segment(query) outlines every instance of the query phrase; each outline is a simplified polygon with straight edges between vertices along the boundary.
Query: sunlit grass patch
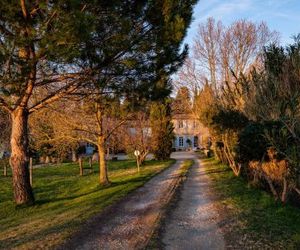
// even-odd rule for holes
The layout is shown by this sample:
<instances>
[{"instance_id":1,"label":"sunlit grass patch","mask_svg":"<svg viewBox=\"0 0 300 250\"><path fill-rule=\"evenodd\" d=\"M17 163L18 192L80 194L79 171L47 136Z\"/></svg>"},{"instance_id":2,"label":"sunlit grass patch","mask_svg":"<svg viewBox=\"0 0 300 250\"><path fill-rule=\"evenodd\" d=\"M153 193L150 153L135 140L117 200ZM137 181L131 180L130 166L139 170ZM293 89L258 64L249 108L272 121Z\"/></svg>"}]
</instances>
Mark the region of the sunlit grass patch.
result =
<instances>
[{"instance_id":1,"label":"sunlit grass patch","mask_svg":"<svg viewBox=\"0 0 300 250\"><path fill-rule=\"evenodd\" d=\"M300 249L300 209L289 204L283 205L280 203L275 201L269 193L251 186L242 178L235 177L229 167L211 158L202 160L206 171L213 181L213 185L223 204L231 209L231 216L236 217L240 222L241 227L233 229L241 234L250 234L252 239L255 241L263 240L266 242L270 242L274 246L278 245L293 249Z\"/></svg>"},{"instance_id":2,"label":"sunlit grass patch","mask_svg":"<svg viewBox=\"0 0 300 250\"><path fill-rule=\"evenodd\" d=\"M140 174L137 173L135 161L130 160L128 161L113 161L108 163L109 175L112 184L107 187L103 187L98 184L98 165L93 165L93 174L86 170L84 176L79 176L79 168L77 164L72 164L68 163L57 166L42 167L34 170L33 177L33 185L36 201L35 206L24 208L16 208L12 200L12 193L11 176L7 177L0 177L1 186L0 193L0 248L4 249L17 247L20 248L47 248L52 247L60 243L86 220L92 216L100 212L104 208L120 199L136 188L141 186L154 175L158 173L170 165L174 161L148 161L141 168Z\"/></svg>"}]
</instances>

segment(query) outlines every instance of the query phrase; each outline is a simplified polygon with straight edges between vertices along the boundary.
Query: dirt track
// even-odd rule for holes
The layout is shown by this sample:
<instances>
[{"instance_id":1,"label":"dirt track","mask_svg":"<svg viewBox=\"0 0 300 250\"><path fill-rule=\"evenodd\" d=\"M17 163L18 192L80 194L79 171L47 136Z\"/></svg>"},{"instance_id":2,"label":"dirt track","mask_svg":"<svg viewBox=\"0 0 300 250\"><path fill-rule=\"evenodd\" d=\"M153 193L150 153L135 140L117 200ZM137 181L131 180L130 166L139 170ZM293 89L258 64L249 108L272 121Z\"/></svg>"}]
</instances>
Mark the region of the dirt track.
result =
<instances>
[{"instance_id":1,"label":"dirt track","mask_svg":"<svg viewBox=\"0 0 300 250\"><path fill-rule=\"evenodd\" d=\"M142 187L138 189L121 202L112 207L102 214L90 221L87 226L84 226L81 231L77 233L64 245L59 248L62 249L143 249L147 244L151 236L163 209L170 199L178 182L178 171L182 162L181 158L193 158L192 153L174 155L178 162L171 167L154 177Z\"/></svg>"},{"instance_id":2,"label":"dirt track","mask_svg":"<svg viewBox=\"0 0 300 250\"><path fill-rule=\"evenodd\" d=\"M195 163L189 172L186 180L184 183L178 198L177 202L175 201L174 208L166 218L163 223L164 227L161 231L160 240L163 249L184 249L188 250L201 249L205 250L214 249L225 249L225 241L218 225L220 218L214 205L213 194L210 186L210 182L209 178L202 169L200 160L195 160Z\"/></svg>"},{"instance_id":3,"label":"dirt track","mask_svg":"<svg viewBox=\"0 0 300 250\"><path fill-rule=\"evenodd\" d=\"M213 198L213 193L210 187L209 178L201 168L201 163L197 158L195 154L190 152L180 152L172 155L177 159L176 164L154 177L142 187L135 191L122 201L106 210L105 212L95 217L77 233L64 245L58 249L101 249L105 250L124 249L128 250L135 249L145 249L155 229L159 233L160 249L184 249L188 250L201 249L225 249L225 241L218 225L220 218L215 207ZM164 220L160 223L157 223L172 197L180 179L178 174L181 164L184 159L195 159L195 163L189 171L187 178L176 195L173 208L168 210ZM161 225L163 228L157 229L157 225Z\"/></svg>"}]
</instances>

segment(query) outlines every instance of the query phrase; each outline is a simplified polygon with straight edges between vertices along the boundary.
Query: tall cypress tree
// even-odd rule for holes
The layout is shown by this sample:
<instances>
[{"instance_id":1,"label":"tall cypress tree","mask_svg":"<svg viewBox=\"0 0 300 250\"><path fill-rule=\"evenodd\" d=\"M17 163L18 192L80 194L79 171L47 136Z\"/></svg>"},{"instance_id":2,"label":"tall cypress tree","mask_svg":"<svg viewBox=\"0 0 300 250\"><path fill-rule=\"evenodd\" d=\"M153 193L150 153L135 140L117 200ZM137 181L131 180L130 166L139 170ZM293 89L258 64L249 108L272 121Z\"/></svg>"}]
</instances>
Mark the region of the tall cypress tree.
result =
<instances>
[{"instance_id":1,"label":"tall cypress tree","mask_svg":"<svg viewBox=\"0 0 300 250\"><path fill-rule=\"evenodd\" d=\"M150 119L152 135L152 150L156 159L159 160L164 160L169 159L172 151L172 147L174 136L173 132L174 128L173 124L171 120L171 114L170 101L166 101L162 103L156 102L151 105L150 114Z\"/></svg>"}]
</instances>

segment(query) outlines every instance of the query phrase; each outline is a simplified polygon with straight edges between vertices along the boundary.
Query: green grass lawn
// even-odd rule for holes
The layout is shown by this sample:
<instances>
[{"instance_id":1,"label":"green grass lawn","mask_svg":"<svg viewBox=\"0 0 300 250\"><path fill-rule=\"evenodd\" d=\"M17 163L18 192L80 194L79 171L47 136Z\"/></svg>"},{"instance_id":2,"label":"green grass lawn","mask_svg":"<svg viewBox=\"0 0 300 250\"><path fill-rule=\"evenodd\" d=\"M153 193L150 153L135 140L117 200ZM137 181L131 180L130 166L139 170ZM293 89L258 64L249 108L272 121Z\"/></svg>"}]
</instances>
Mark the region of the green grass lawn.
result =
<instances>
[{"instance_id":1,"label":"green grass lawn","mask_svg":"<svg viewBox=\"0 0 300 250\"><path fill-rule=\"evenodd\" d=\"M86 169L85 176L79 177L79 165L67 163L56 166L52 166L34 169L33 178L33 187L36 200L36 205L25 208L16 208L12 200L12 193L11 176L7 177L0 176L0 248L4 249L13 248L32 249L53 247L60 243L73 232L86 220L97 213L101 212L102 209L123 197L130 192L141 186L153 176L169 166L173 161L160 162L156 161L148 161L141 168L140 174L137 174L135 161L113 161L108 163L109 177L112 183L109 187L102 187L98 185L98 165L93 165L94 173L89 173Z\"/></svg>"},{"instance_id":2,"label":"green grass lawn","mask_svg":"<svg viewBox=\"0 0 300 250\"><path fill-rule=\"evenodd\" d=\"M263 240L266 244L271 243L277 250L276 245L288 249L300 249L300 209L289 204L283 205L275 201L268 193L250 186L244 179L235 177L230 169L225 165L223 165L212 159L205 159L201 161L205 164L206 171L213 180L213 185L216 190L217 195L220 195L223 204L229 207L233 214L231 216L237 217L241 224L241 225L235 229L237 235L249 234L254 242Z\"/></svg>"}]
</instances>

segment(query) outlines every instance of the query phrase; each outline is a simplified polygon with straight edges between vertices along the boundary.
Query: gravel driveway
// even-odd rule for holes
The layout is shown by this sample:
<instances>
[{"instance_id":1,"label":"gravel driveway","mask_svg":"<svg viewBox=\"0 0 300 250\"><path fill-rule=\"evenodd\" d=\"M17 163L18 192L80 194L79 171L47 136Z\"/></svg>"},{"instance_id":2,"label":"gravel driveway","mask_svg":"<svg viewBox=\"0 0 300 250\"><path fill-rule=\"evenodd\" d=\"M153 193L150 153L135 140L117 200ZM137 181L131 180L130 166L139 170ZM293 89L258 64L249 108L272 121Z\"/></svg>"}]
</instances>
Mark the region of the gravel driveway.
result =
<instances>
[{"instance_id":1,"label":"gravel driveway","mask_svg":"<svg viewBox=\"0 0 300 250\"><path fill-rule=\"evenodd\" d=\"M179 171L182 161L180 156L174 158L178 159L175 164L153 178L142 187L138 189L131 194L124 200L120 202L89 222L88 225L83 227L81 231L72 236L67 243L59 248L60 249L117 249L143 249L147 244L154 230L158 220L165 206L170 200L179 180L178 169Z\"/></svg>"},{"instance_id":2,"label":"gravel driveway","mask_svg":"<svg viewBox=\"0 0 300 250\"><path fill-rule=\"evenodd\" d=\"M225 244L224 239L217 225L219 218L214 206L211 190L209 184L209 178L201 168L201 164L196 155L192 152L178 152L171 155L177 160L176 164L154 177L142 187L136 190L125 199L91 220L88 224L83 226L81 231L75 234L62 246L58 249L90 249L117 250L145 249L154 231L157 230L161 233L159 240L163 249L183 249L187 250L202 249L225 249ZM195 159L195 163L191 168L183 185L180 191L177 195L179 198L176 202L174 209L168 210L163 223L158 223L167 205L172 197L180 179L178 174L181 164L186 159ZM157 229L157 225L163 225L163 229Z\"/></svg>"},{"instance_id":3,"label":"gravel driveway","mask_svg":"<svg viewBox=\"0 0 300 250\"><path fill-rule=\"evenodd\" d=\"M218 226L220 219L216 211L212 197L212 192L209 183L210 182L209 178L201 168L201 164L200 160L195 160L195 163L190 170L184 183L177 202L174 203L175 207L166 218L163 223L164 227L161 231L160 239L163 249L173 249L171 250L182 249L188 250L201 249L205 250L214 249L225 249L225 244L223 236Z\"/></svg>"}]
</instances>

